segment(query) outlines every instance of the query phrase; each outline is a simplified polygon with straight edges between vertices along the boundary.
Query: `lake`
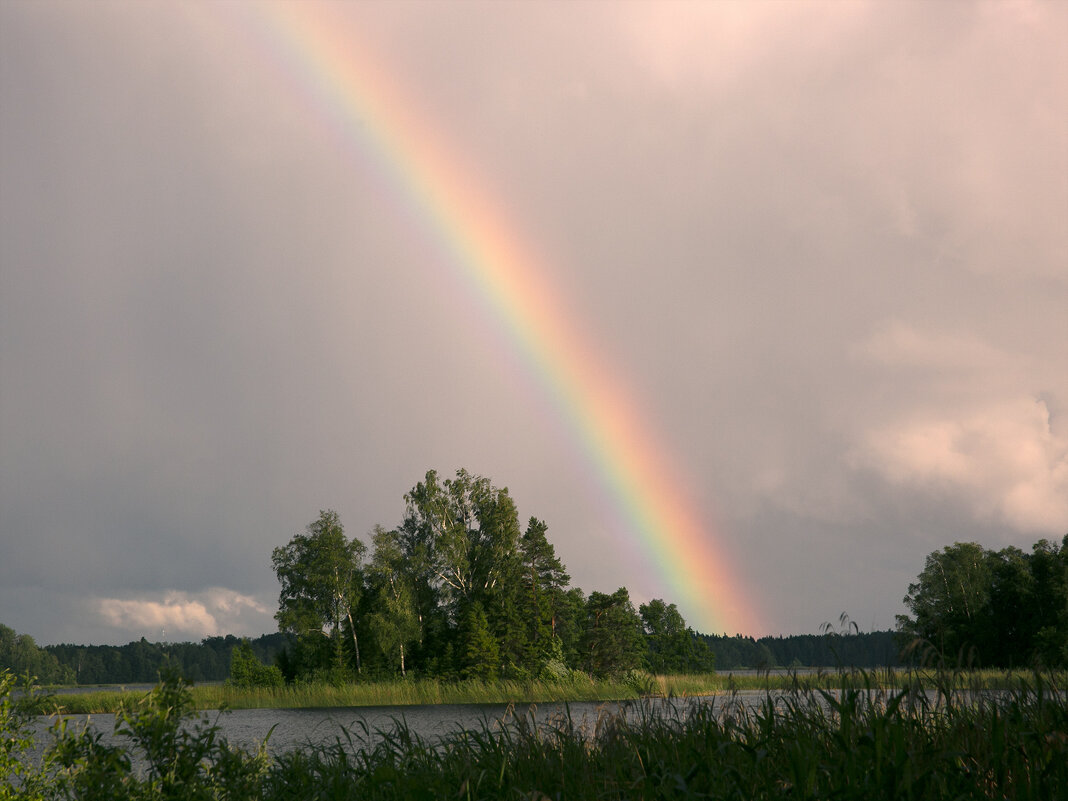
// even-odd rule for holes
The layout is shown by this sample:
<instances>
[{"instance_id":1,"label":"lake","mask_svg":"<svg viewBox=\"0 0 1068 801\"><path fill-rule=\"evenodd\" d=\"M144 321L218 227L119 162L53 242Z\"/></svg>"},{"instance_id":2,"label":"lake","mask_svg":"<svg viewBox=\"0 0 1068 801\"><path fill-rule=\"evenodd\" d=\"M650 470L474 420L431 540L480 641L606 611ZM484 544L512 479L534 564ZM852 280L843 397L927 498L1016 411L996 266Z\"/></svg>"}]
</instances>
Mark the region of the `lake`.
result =
<instances>
[{"instance_id":1,"label":"lake","mask_svg":"<svg viewBox=\"0 0 1068 801\"><path fill-rule=\"evenodd\" d=\"M501 721L523 716L549 727L569 714L574 724L592 733L599 718L607 714L641 715L643 711L684 711L697 701L727 705L728 700L749 707L756 707L766 696L763 691L744 691L735 694L683 699L648 699L640 701L549 703L535 705L519 704L513 706L497 704L393 706L304 709L253 709L203 713L211 723L219 726L222 734L232 746L254 751L269 733L268 752L278 754L300 748L317 748L347 742L343 729L352 733L355 748L379 742L379 733L392 731L397 721L404 721L414 735L433 742L460 729L498 728ZM68 727L90 726L101 733L106 744L129 743L127 739L114 736L115 715L110 714L68 716ZM53 716L40 716L34 723L37 759L52 741L49 729L55 720Z\"/></svg>"}]
</instances>

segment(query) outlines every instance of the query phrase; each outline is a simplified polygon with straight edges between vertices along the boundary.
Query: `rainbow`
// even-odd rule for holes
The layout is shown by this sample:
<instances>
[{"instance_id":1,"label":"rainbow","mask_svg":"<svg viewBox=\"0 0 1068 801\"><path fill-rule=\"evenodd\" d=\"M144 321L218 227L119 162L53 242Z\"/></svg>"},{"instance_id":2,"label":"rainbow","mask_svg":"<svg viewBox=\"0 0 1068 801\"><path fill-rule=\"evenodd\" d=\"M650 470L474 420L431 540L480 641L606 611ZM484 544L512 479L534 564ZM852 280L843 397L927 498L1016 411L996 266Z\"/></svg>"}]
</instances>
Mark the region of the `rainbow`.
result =
<instances>
[{"instance_id":1,"label":"rainbow","mask_svg":"<svg viewBox=\"0 0 1068 801\"><path fill-rule=\"evenodd\" d=\"M545 389L583 449L618 514L659 574L690 624L703 632L758 631L761 627L752 605L734 580L730 564L717 550L693 503L684 496L671 464L649 426L642 420L624 386L605 367L606 362L567 315L533 249L499 213L500 205L476 182L477 171L464 168L458 154L445 146L431 121L419 118L415 107L345 20L337 16L337 7L293 2L257 4L239 24L253 25L292 83L345 138L382 164L405 202L413 204L449 255L449 260Z\"/></svg>"}]
</instances>

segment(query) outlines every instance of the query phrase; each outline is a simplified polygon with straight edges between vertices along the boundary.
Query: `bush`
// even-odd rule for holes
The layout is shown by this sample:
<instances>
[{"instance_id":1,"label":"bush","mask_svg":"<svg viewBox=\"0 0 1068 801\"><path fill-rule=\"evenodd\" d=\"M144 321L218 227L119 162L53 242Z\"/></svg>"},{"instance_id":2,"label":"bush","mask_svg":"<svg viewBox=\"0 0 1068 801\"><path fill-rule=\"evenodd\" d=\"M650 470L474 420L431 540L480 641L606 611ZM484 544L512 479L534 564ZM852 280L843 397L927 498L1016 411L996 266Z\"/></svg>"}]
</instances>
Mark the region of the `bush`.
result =
<instances>
[{"instance_id":1,"label":"bush","mask_svg":"<svg viewBox=\"0 0 1068 801\"><path fill-rule=\"evenodd\" d=\"M234 647L231 657L231 668L229 682L234 686L243 688L264 687L281 687L284 683L283 675L279 667L273 665L269 666L263 665L255 655L248 640L246 639Z\"/></svg>"},{"instance_id":2,"label":"bush","mask_svg":"<svg viewBox=\"0 0 1068 801\"><path fill-rule=\"evenodd\" d=\"M261 797L269 764L264 743L255 755L230 747L217 726L195 712L188 683L174 672L162 677L159 685L136 704L124 704L116 718L115 733L130 741L130 746L104 744L100 733L84 728L72 732L61 718L53 727L55 742L47 757L57 768L49 798L84 801L126 799L133 801L211 801L218 799L249 799ZM132 769L135 761L146 766L142 771Z\"/></svg>"},{"instance_id":3,"label":"bush","mask_svg":"<svg viewBox=\"0 0 1068 801\"><path fill-rule=\"evenodd\" d=\"M33 678L27 674L22 683L22 696L16 699L14 695L18 682L11 672L6 669L0 671L0 800L17 799L36 801L51 798L47 791L49 770L47 756L40 766L34 766L29 760L34 747L34 740L29 728L44 696L39 695L33 684Z\"/></svg>"}]
</instances>

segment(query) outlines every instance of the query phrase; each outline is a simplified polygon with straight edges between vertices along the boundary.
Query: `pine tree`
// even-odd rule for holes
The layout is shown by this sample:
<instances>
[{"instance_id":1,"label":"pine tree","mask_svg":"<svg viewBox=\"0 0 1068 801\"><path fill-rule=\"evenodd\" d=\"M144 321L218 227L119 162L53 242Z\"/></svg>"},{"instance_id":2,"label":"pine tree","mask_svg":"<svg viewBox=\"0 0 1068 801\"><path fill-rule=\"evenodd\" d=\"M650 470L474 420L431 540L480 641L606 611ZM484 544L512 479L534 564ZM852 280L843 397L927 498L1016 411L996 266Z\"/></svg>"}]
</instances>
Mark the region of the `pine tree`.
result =
<instances>
[{"instance_id":1,"label":"pine tree","mask_svg":"<svg viewBox=\"0 0 1068 801\"><path fill-rule=\"evenodd\" d=\"M532 516L519 544L522 563L519 579L519 601L521 612L525 620L528 645L526 659L536 665L547 659L553 651L552 641L557 639L557 624L563 601L563 596L570 578L546 536L547 524Z\"/></svg>"},{"instance_id":2,"label":"pine tree","mask_svg":"<svg viewBox=\"0 0 1068 801\"><path fill-rule=\"evenodd\" d=\"M486 615L480 604L475 603L468 610L463 628L464 632L464 660L463 677L468 678L476 678L486 680L494 680L498 677L500 661L500 650L496 639L491 633Z\"/></svg>"}]
</instances>

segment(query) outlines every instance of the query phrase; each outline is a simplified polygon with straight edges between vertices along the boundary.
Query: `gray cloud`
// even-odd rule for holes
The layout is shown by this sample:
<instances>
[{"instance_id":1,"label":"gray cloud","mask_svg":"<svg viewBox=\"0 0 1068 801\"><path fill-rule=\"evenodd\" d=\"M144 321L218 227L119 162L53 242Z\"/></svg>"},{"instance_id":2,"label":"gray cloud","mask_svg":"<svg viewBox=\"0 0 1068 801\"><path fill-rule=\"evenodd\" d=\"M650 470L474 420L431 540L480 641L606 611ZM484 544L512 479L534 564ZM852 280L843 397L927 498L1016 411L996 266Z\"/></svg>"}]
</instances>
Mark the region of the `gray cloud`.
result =
<instances>
[{"instance_id":1,"label":"gray cloud","mask_svg":"<svg viewBox=\"0 0 1068 801\"><path fill-rule=\"evenodd\" d=\"M813 631L845 610L862 625L889 626L926 552L957 540L1021 545L1068 532L1068 328L1068 121L1067 12L1054 4L581 4L564 13L553 4L381 4L333 7L377 53L382 66L530 244L564 306L630 389L668 450L771 632ZM624 547L588 464L541 385L457 275L433 229L384 181L383 164L304 93L288 65L246 25L250 13L215 13L209 5L14 3L0 4L0 620L41 640L125 641L185 613L190 637L233 624L249 635L269 630L276 591L268 555L325 507L337 508L352 535L400 520L403 495L427 469L465 466L511 488L522 513L542 516L576 583L588 590L627 585L640 599L674 592ZM216 613L216 588L250 600L238 617ZM704 610L682 610L700 626Z\"/></svg>"}]
</instances>

